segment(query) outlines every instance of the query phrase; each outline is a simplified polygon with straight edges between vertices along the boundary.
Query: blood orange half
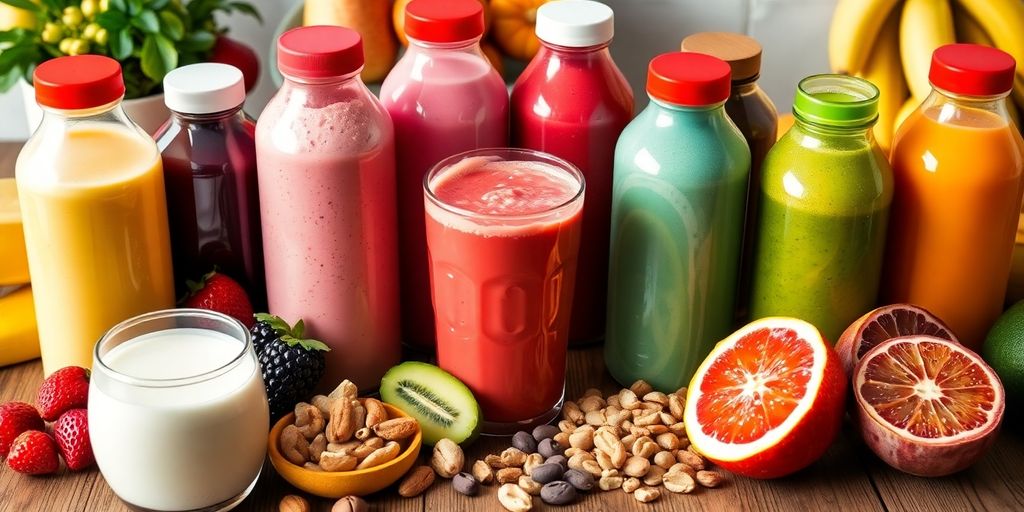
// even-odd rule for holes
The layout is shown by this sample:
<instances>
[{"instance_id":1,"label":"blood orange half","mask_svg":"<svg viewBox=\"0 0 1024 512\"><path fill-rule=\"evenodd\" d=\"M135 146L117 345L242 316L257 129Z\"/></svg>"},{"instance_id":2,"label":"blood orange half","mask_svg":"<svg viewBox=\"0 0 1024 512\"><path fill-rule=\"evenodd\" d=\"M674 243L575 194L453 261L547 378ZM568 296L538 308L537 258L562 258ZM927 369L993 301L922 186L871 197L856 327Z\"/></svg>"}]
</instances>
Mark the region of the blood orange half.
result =
<instances>
[{"instance_id":1,"label":"blood orange half","mask_svg":"<svg viewBox=\"0 0 1024 512\"><path fill-rule=\"evenodd\" d=\"M1005 403L1003 387L994 371L975 353L954 342L935 337L918 335L895 338L878 345L867 352L855 368L853 382L857 422L866 443L882 459L896 469L919 476L943 476L962 470L976 462L993 443L1003 416Z\"/></svg>"},{"instance_id":2,"label":"blood orange half","mask_svg":"<svg viewBox=\"0 0 1024 512\"><path fill-rule=\"evenodd\" d=\"M913 304L894 304L880 307L862 316L847 328L840 337L835 347L847 375L852 375L853 368L864 354L876 345L893 338L912 335L927 335L949 340L959 343L945 323L927 310Z\"/></svg>"},{"instance_id":3,"label":"blood orange half","mask_svg":"<svg viewBox=\"0 0 1024 512\"><path fill-rule=\"evenodd\" d=\"M846 380L835 352L815 327L805 321L789 318L765 318L750 323L717 344L696 372L689 386L684 414L684 423L689 439L696 449L716 464L735 473L754 478L775 478L800 470L820 458L836 436L842 421Z\"/></svg>"}]
</instances>

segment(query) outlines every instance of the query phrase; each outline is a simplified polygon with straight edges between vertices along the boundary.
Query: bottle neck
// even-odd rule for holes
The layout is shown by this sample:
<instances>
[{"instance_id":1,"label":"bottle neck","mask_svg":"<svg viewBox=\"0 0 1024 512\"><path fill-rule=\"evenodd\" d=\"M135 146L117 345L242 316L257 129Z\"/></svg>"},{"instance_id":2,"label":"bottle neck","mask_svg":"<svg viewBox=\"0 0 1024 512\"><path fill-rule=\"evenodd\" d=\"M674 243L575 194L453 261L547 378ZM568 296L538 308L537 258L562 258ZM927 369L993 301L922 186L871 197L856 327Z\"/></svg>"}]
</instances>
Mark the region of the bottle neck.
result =
<instances>
[{"instance_id":1,"label":"bottle neck","mask_svg":"<svg viewBox=\"0 0 1024 512\"><path fill-rule=\"evenodd\" d=\"M480 47L481 36L471 39L462 41L439 43L420 40L410 37L408 38L410 50L414 49L425 50L466 50Z\"/></svg>"},{"instance_id":2,"label":"bottle neck","mask_svg":"<svg viewBox=\"0 0 1024 512\"><path fill-rule=\"evenodd\" d=\"M171 111L172 115L176 121L194 124L216 123L228 120L234 117L241 117L243 104L228 110L212 113L199 114Z\"/></svg>"},{"instance_id":3,"label":"bottle neck","mask_svg":"<svg viewBox=\"0 0 1024 512\"><path fill-rule=\"evenodd\" d=\"M963 95L933 87L932 91L918 109L923 110L930 110L935 109L939 110L937 118L940 122L956 122L959 112L966 109L985 112L995 115L1009 123L1011 119L1008 111L1007 100L1010 91L1001 94L986 96L975 96Z\"/></svg>"},{"instance_id":4,"label":"bottle neck","mask_svg":"<svg viewBox=\"0 0 1024 512\"><path fill-rule=\"evenodd\" d=\"M583 47L577 47L563 46L551 43L541 40L541 51L546 50L555 54L567 56L577 56L597 53L609 49L610 41L591 46Z\"/></svg>"},{"instance_id":5,"label":"bottle neck","mask_svg":"<svg viewBox=\"0 0 1024 512\"><path fill-rule=\"evenodd\" d=\"M356 70L344 75L313 78L290 75L282 73L285 79L286 83L304 86L340 86L347 85L351 82L361 82L360 74L364 67L361 67Z\"/></svg>"},{"instance_id":6,"label":"bottle neck","mask_svg":"<svg viewBox=\"0 0 1024 512\"><path fill-rule=\"evenodd\" d=\"M737 80L732 82L731 87L733 93L743 94L743 95L755 93L760 89L758 83L759 75L755 75L743 80Z\"/></svg>"},{"instance_id":7,"label":"bottle neck","mask_svg":"<svg viewBox=\"0 0 1024 512\"><path fill-rule=\"evenodd\" d=\"M659 110L674 113L705 115L724 114L724 109L725 101L720 102L708 105L694 106L687 106L670 103L649 95L651 101L650 104Z\"/></svg>"},{"instance_id":8,"label":"bottle neck","mask_svg":"<svg viewBox=\"0 0 1024 512\"><path fill-rule=\"evenodd\" d=\"M811 136L815 138L841 138L853 140L873 140L873 127L877 119L866 123L855 126L838 126L812 122L804 119L794 112L794 128L802 134Z\"/></svg>"}]
</instances>

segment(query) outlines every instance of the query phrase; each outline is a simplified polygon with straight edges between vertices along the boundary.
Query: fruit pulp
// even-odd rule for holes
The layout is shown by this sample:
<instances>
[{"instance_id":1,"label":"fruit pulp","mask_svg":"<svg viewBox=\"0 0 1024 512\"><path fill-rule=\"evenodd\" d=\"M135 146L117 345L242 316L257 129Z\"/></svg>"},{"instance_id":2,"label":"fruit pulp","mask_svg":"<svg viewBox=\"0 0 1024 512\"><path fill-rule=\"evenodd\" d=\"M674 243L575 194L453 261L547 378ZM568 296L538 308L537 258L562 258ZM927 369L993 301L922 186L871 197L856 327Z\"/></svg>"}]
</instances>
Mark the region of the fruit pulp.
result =
<instances>
[{"instance_id":1,"label":"fruit pulp","mask_svg":"<svg viewBox=\"0 0 1024 512\"><path fill-rule=\"evenodd\" d=\"M662 392L671 392L685 385L714 345L732 331L750 160L746 143L721 106L704 109L675 107L655 100L624 130L616 148L613 191L605 363L613 377L624 386L642 378Z\"/></svg>"},{"instance_id":2,"label":"fruit pulp","mask_svg":"<svg viewBox=\"0 0 1024 512\"><path fill-rule=\"evenodd\" d=\"M988 373L963 353L952 349L946 344L923 341L919 343L908 342L886 345L884 354L869 358L858 374L863 374L863 379L858 378L859 394L873 409L878 416L894 427L917 437L929 439L947 438L985 426L996 408L997 392Z\"/></svg>"},{"instance_id":3,"label":"fruit pulp","mask_svg":"<svg viewBox=\"0 0 1024 512\"><path fill-rule=\"evenodd\" d=\"M964 345L973 349L979 349L988 329L1002 312L1021 203L1024 165L1024 141L1005 118L985 110L939 102L934 97L904 122L896 136L892 156L896 187L886 258L886 271L882 296L886 302L909 302L926 308L944 320Z\"/></svg>"},{"instance_id":4,"label":"fruit pulp","mask_svg":"<svg viewBox=\"0 0 1024 512\"><path fill-rule=\"evenodd\" d=\"M750 317L787 316L804 319L817 327L827 339L834 342L849 324L874 307L878 293L886 231L893 191L892 173L884 155L868 134L870 127L847 133L833 133L798 123L774 145L764 162L758 220L758 237L753 254Z\"/></svg>"},{"instance_id":5,"label":"fruit pulp","mask_svg":"<svg viewBox=\"0 0 1024 512\"><path fill-rule=\"evenodd\" d=\"M174 294L162 165L154 143L130 127L109 127L83 120L57 133L51 118L25 146L15 167L27 249L45 375L65 366L91 367L94 342L111 326L137 314L174 306Z\"/></svg>"},{"instance_id":6,"label":"fruit pulp","mask_svg":"<svg viewBox=\"0 0 1024 512\"><path fill-rule=\"evenodd\" d=\"M144 334L118 345L99 357L105 367L93 372L90 384L88 415L91 442L97 462L105 480L120 498L129 504L151 510L197 510L227 501L245 492L258 476L264 462L269 414L263 382L252 349L225 333L199 328L173 328ZM133 385L113 376L114 372L130 379L195 379L191 382L178 385Z\"/></svg>"},{"instance_id":7,"label":"fruit pulp","mask_svg":"<svg viewBox=\"0 0 1024 512\"><path fill-rule=\"evenodd\" d=\"M505 84L480 50L478 42L470 41L459 49L445 45L431 45L414 41L383 83L380 96L394 123L398 190L399 246L403 336L412 346L434 352L434 315L431 299L424 212L422 205L423 179L427 172L441 160L468 150L506 146L508 139L508 96Z\"/></svg>"},{"instance_id":8,"label":"fruit pulp","mask_svg":"<svg viewBox=\"0 0 1024 512\"><path fill-rule=\"evenodd\" d=\"M291 323L304 319L308 336L322 341L332 348L325 355L326 368L318 391L328 392L346 377L363 390L376 389L384 373L400 359L400 338L397 269L397 238L393 128L389 116L356 77L340 82L302 84L288 80L267 106L257 124L258 176L269 311Z\"/></svg>"},{"instance_id":9,"label":"fruit pulp","mask_svg":"<svg viewBox=\"0 0 1024 512\"><path fill-rule=\"evenodd\" d=\"M585 48L553 47L542 42L541 49L517 80L511 94L512 146L547 152L564 159L577 166L584 175L587 185L586 209L583 216L582 234L570 329L570 345L598 341L604 337L607 300L609 230L610 226L613 158L617 139L632 117L634 105L631 89L611 57L607 45Z\"/></svg>"},{"instance_id":10,"label":"fruit pulp","mask_svg":"<svg viewBox=\"0 0 1024 512\"><path fill-rule=\"evenodd\" d=\"M531 420L556 411L564 390L569 320L581 228L582 184L566 171L543 162L503 161L487 157L469 157L431 174L429 189L435 197L426 199L427 228L434 306L436 312L439 366L456 376L473 391L489 424L507 424Z\"/></svg>"},{"instance_id":11,"label":"fruit pulp","mask_svg":"<svg viewBox=\"0 0 1024 512\"><path fill-rule=\"evenodd\" d=\"M239 110L226 115L196 116L172 114L172 119L155 135L163 163L177 296L181 297L189 291L185 284L187 279L196 281L215 268L240 283L245 290L256 311L265 311L266 301L255 149L255 123Z\"/></svg>"}]
</instances>

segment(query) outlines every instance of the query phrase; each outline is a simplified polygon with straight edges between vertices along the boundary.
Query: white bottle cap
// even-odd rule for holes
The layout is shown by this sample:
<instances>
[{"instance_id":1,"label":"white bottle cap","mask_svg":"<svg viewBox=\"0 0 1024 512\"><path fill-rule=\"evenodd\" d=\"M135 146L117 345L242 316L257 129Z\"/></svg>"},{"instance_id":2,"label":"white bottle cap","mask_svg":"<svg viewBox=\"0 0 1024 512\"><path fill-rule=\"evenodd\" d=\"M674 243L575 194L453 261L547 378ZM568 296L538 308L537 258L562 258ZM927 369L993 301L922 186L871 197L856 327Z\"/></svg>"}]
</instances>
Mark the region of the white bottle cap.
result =
<instances>
[{"instance_id":1,"label":"white bottle cap","mask_svg":"<svg viewBox=\"0 0 1024 512\"><path fill-rule=\"evenodd\" d=\"M172 111L190 114L209 114L233 109L245 102L245 90L243 74L238 68L227 64L217 63L197 63L174 69L165 75L163 83L165 104Z\"/></svg>"},{"instance_id":2,"label":"white bottle cap","mask_svg":"<svg viewBox=\"0 0 1024 512\"><path fill-rule=\"evenodd\" d=\"M535 30L538 38L545 42L559 46L574 47L588 47L608 43L612 39L614 32L614 17L612 9L604 4L589 0L558 0L543 4L537 11Z\"/></svg>"}]
</instances>

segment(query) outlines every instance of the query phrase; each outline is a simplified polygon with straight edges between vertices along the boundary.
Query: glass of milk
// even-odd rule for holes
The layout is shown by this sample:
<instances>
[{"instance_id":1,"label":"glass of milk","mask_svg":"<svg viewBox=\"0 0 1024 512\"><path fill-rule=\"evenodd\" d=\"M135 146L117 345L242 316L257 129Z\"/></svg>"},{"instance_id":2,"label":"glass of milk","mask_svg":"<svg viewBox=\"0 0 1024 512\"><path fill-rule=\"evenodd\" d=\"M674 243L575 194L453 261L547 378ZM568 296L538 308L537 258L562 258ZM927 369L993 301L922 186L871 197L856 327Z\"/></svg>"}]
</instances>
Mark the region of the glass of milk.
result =
<instances>
[{"instance_id":1,"label":"glass of milk","mask_svg":"<svg viewBox=\"0 0 1024 512\"><path fill-rule=\"evenodd\" d=\"M265 458L269 421L268 405L263 382L248 330L240 322L223 314L197 309L174 309L143 314L114 326L96 343L90 388L88 414L91 442L100 471L115 493L134 509L161 511L228 511L242 501L254 487Z\"/></svg>"}]
</instances>

